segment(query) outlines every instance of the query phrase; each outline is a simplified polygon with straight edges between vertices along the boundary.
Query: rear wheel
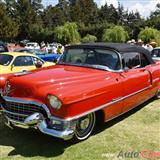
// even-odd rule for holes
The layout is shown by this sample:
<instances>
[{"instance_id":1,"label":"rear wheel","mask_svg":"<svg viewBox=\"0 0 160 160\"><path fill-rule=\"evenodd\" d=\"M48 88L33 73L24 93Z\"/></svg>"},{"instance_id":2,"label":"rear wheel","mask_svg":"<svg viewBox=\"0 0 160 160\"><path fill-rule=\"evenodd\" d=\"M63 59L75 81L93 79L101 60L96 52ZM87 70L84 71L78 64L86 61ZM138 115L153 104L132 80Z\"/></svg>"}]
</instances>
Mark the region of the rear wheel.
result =
<instances>
[{"instance_id":1,"label":"rear wheel","mask_svg":"<svg viewBox=\"0 0 160 160\"><path fill-rule=\"evenodd\" d=\"M156 96L156 98L160 99L160 89L158 89Z\"/></svg>"},{"instance_id":2,"label":"rear wheel","mask_svg":"<svg viewBox=\"0 0 160 160\"><path fill-rule=\"evenodd\" d=\"M90 113L92 114L89 114L83 117L79 118L79 119L76 126L75 135L75 139L79 141L81 141L87 139L91 134L95 126L96 118L95 113Z\"/></svg>"}]
</instances>

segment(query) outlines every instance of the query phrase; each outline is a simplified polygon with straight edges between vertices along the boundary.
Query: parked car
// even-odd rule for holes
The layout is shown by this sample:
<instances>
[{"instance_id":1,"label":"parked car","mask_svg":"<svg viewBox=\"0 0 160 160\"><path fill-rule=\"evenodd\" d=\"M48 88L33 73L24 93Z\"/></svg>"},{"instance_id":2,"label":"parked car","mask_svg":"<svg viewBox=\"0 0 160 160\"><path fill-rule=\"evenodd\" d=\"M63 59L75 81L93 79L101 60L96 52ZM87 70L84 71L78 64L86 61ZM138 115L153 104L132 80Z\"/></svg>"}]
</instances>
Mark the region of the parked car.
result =
<instances>
[{"instance_id":1,"label":"parked car","mask_svg":"<svg viewBox=\"0 0 160 160\"><path fill-rule=\"evenodd\" d=\"M56 66L50 67L16 76L8 79L6 82L3 94L2 112L6 117L10 124L14 125L18 124L37 127L42 133L67 140L73 138L80 141L89 137L93 130L97 121L106 122L126 112L143 103L154 96L160 99L160 64L154 62L151 57L148 51L139 46L126 44L112 43L107 44L99 43L95 43L91 44L85 44L68 46Z\"/></svg>"},{"instance_id":2,"label":"parked car","mask_svg":"<svg viewBox=\"0 0 160 160\"><path fill-rule=\"evenodd\" d=\"M160 62L160 47L155 48L153 49L151 54L153 59L155 60L159 60Z\"/></svg>"},{"instance_id":3,"label":"parked car","mask_svg":"<svg viewBox=\"0 0 160 160\"><path fill-rule=\"evenodd\" d=\"M0 56L0 74L5 74L19 72L21 71L32 70L40 67L39 65L41 65L41 67L44 67L52 65L54 65L54 63L48 62L46 62L41 59L35 55L27 53L11 52L7 52L5 53L1 53Z\"/></svg>"},{"instance_id":4,"label":"parked car","mask_svg":"<svg viewBox=\"0 0 160 160\"><path fill-rule=\"evenodd\" d=\"M26 44L25 48L30 49L40 49L40 47L38 43L34 42L30 42Z\"/></svg>"},{"instance_id":5,"label":"parked car","mask_svg":"<svg viewBox=\"0 0 160 160\"><path fill-rule=\"evenodd\" d=\"M3 52L8 52L8 49L6 44L1 41L0 42L0 53Z\"/></svg>"},{"instance_id":6,"label":"parked car","mask_svg":"<svg viewBox=\"0 0 160 160\"><path fill-rule=\"evenodd\" d=\"M57 62L57 61L60 57L62 55L55 53L50 53L44 52L40 50L36 49L29 49L23 48L21 49L17 49L14 51L19 52L31 53L36 55L45 61L52 62Z\"/></svg>"},{"instance_id":7,"label":"parked car","mask_svg":"<svg viewBox=\"0 0 160 160\"><path fill-rule=\"evenodd\" d=\"M27 39L23 39L25 40L21 40L19 43L21 47L22 46L25 47L28 42L29 44L29 40Z\"/></svg>"},{"instance_id":8,"label":"parked car","mask_svg":"<svg viewBox=\"0 0 160 160\"><path fill-rule=\"evenodd\" d=\"M48 45L47 43L46 52L51 53L57 53L57 50L59 46L63 46L59 43L49 43Z\"/></svg>"}]
</instances>

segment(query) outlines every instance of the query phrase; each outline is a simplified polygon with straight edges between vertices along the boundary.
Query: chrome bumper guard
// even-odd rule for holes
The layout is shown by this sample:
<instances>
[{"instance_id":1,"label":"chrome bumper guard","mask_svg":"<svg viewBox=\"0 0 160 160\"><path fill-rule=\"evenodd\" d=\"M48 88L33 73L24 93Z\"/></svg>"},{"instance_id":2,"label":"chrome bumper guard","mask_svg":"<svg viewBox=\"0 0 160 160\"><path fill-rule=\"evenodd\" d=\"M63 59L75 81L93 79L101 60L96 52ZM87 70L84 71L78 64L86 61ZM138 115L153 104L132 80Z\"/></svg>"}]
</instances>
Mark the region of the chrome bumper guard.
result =
<instances>
[{"instance_id":1,"label":"chrome bumper guard","mask_svg":"<svg viewBox=\"0 0 160 160\"><path fill-rule=\"evenodd\" d=\"M0 110L5 116L9 122L14 125L20 127L28 126L29 127L33 126L39 129L42 133L55 137L60 138L66 140L67 140L71 139L74 135L74 133L76 125L76 121L70 121L63 119L58 118L53 116L49 116L48 118L51 122L58 123L61 125L63 125L63 130L60 130L56 129L56 127L53 128L52 126L48 125L48 124L45 117L44 117L42 113L37 113L39 112L34 113L31 115L27 116L23 122L16 121L12 119L7 116L8 113L16 115L15 114L17 113L14 113L7 111L4 107L0 105L1 110ZM8 97L3 97L5 101L11 99ZM15 99L15 101L17 102L20 100L16 98ZM11 98L13 102L14 98L13 98ZM27 103L27 101L24 102ZM45 105L43 104L42 104L43 106ZM36 103L35 101L34 103ZM22 101L21 102L22 104ZM47 111L48 113L48 110Z\"/></svg>"}]
</instances>

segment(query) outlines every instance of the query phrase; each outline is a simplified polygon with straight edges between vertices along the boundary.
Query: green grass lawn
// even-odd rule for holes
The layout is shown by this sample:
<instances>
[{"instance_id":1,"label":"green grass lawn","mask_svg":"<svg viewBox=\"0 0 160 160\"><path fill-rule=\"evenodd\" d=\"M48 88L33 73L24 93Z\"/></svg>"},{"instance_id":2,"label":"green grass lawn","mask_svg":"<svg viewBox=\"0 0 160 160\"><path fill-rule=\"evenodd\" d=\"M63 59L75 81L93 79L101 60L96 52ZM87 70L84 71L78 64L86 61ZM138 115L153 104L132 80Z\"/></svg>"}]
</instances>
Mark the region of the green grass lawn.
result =
<instances>
[{"instance_id":1,"label":"green grass lawn","mask_svg":"<svg viewBox=\"0 0 160 160\"><path fill-rule=\"evenodd\" d=\"M97 128L94 134L88 139L82 142L75 144L68 143L58 139L42 134L36 130L32 129L24 129L16 128L12 130L4 125L4 121L1 115L0 116L1 121L0 126L0 159L23 159L42 160L45 158L49 159L64 160L90 160L94 159L99 160L118 160L117 156L120 151L127 152L131 151L138 152L145 150L160 151L160 100L155 100L153 99L148 102L142 105L131 111L126 114L107 123L103 126ZM133 158L121 158L122 160L125 159L133 159Z\"/></svg>"}]
</instances>

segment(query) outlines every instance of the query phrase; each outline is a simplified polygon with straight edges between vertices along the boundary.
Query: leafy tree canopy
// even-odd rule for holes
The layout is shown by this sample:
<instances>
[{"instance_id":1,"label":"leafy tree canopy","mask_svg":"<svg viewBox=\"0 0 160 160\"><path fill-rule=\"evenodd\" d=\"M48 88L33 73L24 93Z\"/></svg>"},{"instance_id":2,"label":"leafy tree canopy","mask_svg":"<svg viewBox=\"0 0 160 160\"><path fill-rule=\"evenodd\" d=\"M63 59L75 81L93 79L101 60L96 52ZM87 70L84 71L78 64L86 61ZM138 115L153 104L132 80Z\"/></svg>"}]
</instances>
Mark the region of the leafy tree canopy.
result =
<instances>
[{"instance_id":1,"label":"leafy tree canopy","mask_svg":"<svg viewBox=\"0 0 160 160\"><path fill-rule=\"evenodd\" d=\"M103 41L108 42L126 42L128 38L128 34L122 26L116 26L114 27L109 29L105 29L104 32L103 37Z\"/></svg>"},{"instance_id":2,"label":"leafy tree canopy","mask_svg":"<svg viewBox=\"0 0 160 160\"><path fill-rule=\"evenodd\" d=\"M138 37L144 41L144 43L151 43L149 42L154 41L158 43L159 43L160 37L160 31L159 31L156 29L147 27L141 31L138 36Z\"/></svg>"},{"instance_id":3,"label":"leafy tree canopy","mask_svg":"<svg viewBox=\"0 0 160 160\"><path fill-rule=\"evenodd\" d=\"M81 39L82 44L83 43L96 42L97 41L97 37L93 35L87 34L86 36Z\"/></svg>"},{"instance_id":4,"label":"leafy tree canopy","mask_svg":"<svg viewBox=\"0 0 160 160\"><path fill-rule=\"evenodd\" d=\"M80 35L78 31L78 27L76 23L70 23L68 22L64 24L64 26L55 27L57 28L54 30L55 36L55 40L56 38L57 42L61 42L63 44L68 44L79 43L80 41Z\"/></svg>"},{"instance_id":5,"label":"leafy tree canopy","mask_svg":"<svg viewBox=\"0 0 160 160\"><path fill-rule=\"evenodd\" d=\"M2 3L0 3L0 18L1 16L0 25L0 39L5 40L13 39L13 38L17 36L18 32L18 25L12 20L13 19L5 14L7 14L7 10L4 4Z\"/></svg>"}]
</instances>

